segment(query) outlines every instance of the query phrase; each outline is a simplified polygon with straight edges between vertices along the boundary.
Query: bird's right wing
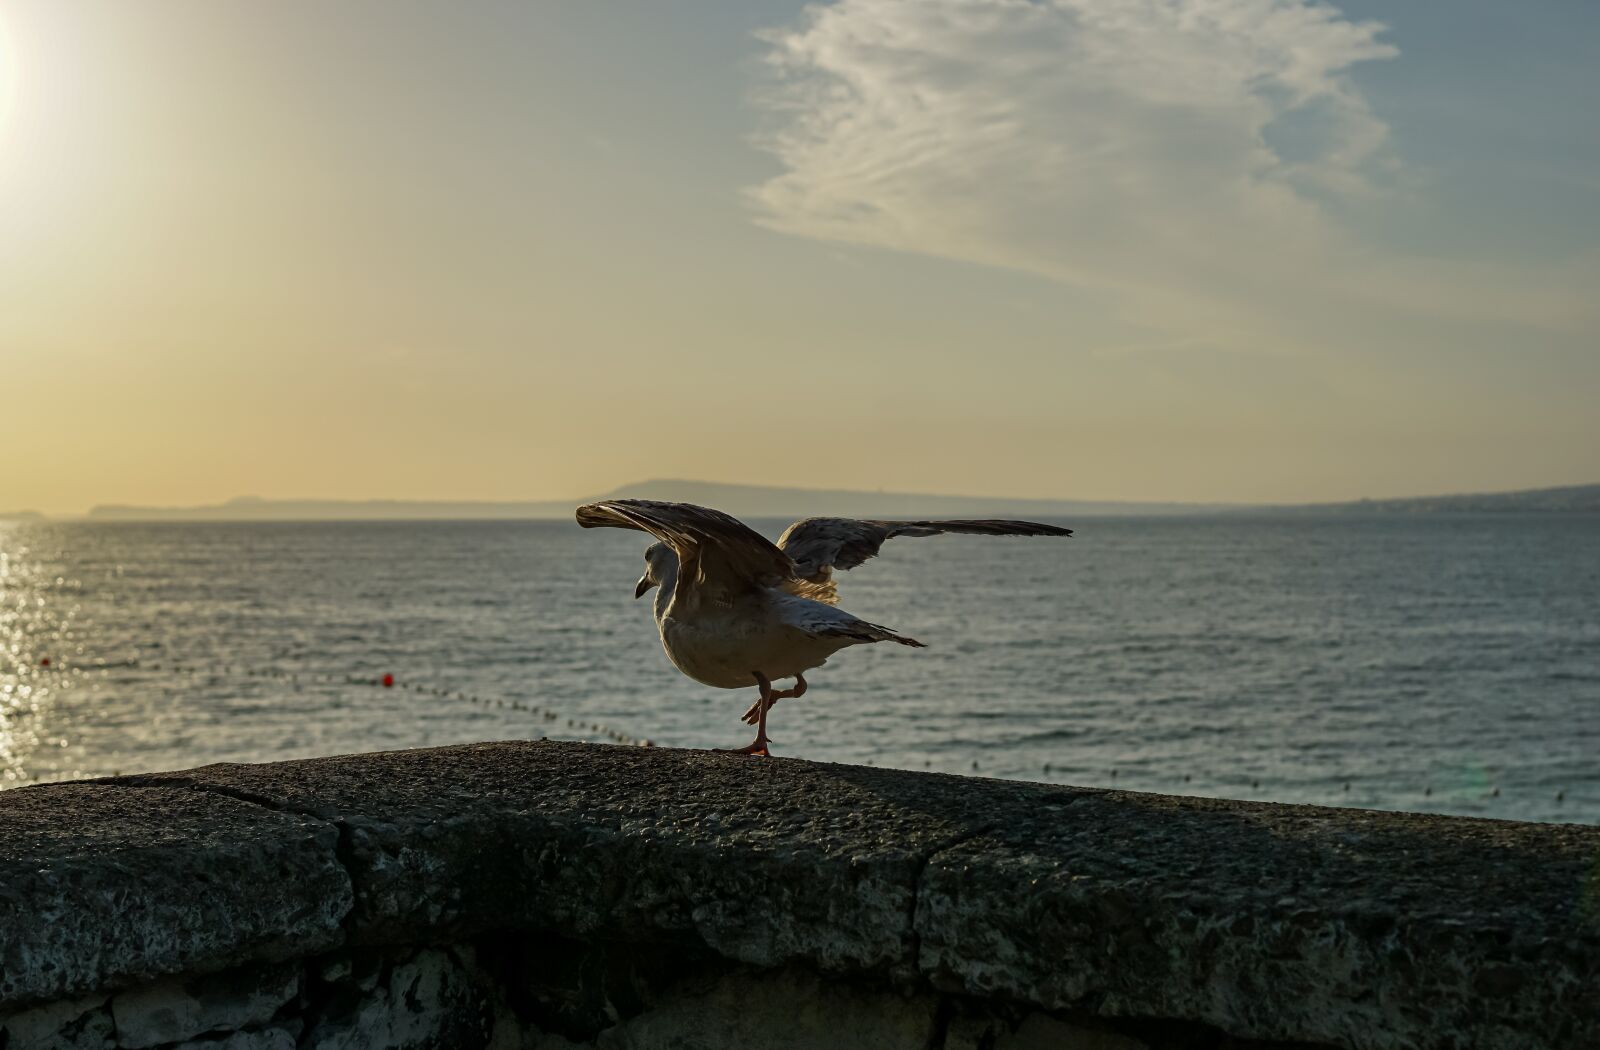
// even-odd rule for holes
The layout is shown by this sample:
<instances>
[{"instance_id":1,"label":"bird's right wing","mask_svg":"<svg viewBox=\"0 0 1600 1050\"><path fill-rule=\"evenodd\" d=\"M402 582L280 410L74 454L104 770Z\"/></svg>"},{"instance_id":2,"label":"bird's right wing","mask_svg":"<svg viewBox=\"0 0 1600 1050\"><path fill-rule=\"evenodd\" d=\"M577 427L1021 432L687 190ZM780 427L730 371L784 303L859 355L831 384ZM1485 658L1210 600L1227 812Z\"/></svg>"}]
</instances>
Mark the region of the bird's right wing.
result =
<instances>
[{"instance_id":1,"label":"bird's right wing","mask_svg":"<svg viewBox=\"0 0 1600 1050\"><path fill-rule=\"evenodd\" d=\"M901 536L924 537L947 533L1004 536L1071 536L1071 529L1034 522L998 519L891 521L832 518L810 518L792 524L779 539L778 547L794 561L798 578L815 587L828 589L829 596L820 600L834 601L832 572L851 569L876 556L887 539Z\"/></svg>"},{"instance_id":2,"label":"bird's right wing","mask_svg":"<svg viewBox=\"0 0 1600 1050\"><path fill-rule=\"evenodd\" d=\"M618 527L644 531L672 548L680 563L672 601L691 607L704 600L725 604L741 593L763 587L777 587L794 577L795 563L771 542L728 514L691 504L621 498L584 505L576 509L576 521L585 528Z\"/></svg>"}]
</instances>

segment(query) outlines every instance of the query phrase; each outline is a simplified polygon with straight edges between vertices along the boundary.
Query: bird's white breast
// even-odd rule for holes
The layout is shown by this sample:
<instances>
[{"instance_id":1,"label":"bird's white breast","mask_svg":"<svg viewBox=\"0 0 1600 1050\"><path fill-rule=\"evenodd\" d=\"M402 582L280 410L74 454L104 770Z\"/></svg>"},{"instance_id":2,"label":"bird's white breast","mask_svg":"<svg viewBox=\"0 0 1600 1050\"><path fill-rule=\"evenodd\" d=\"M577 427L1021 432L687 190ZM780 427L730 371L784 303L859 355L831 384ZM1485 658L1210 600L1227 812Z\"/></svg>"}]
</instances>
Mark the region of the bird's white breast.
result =
<instances>
[{"instance_id":1,"label":"bird's white breast","mask_svg":"<svg viewBox=\"0 0 1600 1050\"><path fill-rule=\"evenodd\" d=\"M659 624L663 647L674 666L696 682L720 688L741 688L755 685L756 671L771 680L788 678L820 665L846 643L839 640L814 637L788 624L763 602L746 607L738 605L712 613L703 609L691 620L664 616Z\"/></svg>"}]
</instances>

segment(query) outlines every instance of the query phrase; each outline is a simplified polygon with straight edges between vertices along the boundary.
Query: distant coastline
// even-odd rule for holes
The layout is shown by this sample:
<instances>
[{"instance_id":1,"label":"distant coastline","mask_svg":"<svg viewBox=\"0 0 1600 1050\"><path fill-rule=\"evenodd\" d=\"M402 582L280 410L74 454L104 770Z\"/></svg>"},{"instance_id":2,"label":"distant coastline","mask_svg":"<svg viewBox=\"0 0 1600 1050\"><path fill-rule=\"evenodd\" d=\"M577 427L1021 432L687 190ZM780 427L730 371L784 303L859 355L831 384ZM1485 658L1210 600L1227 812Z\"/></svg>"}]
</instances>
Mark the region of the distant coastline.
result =
<instances>
[{"instance_id":1,"label":"distant coastline","mask_svg":"<svg viewBox=\"0 0 1600 1050\"><path fill-rule=\"evenodd\" d=\"M1539 513L1600 512L1600 484L1591 484L1505 492L1458 494L1372 500L1366 499L1334 503L1319 503L1261 508L1279 512L1422 514L1455 513Z\"/></svg>"},{"instance_id":2,"label":"distant coastline","mask_svg":"<svg viewBox=\"0 0 1600 1050\"><path fill-rule=\"evenodd\" d=\"M181 507L156 507L116 504L96 506L84 518L58 519L115 522L474 520L551 520L568 518L579 503L612 497L679 500L717 507L744 518L797 518L814 515L905 518L926 517L1020 516L1025 517L1160 516L1208 514L1387 514L1600 512L1600 483L1527 490L1301 504L1250 504L1019 499L844 490L818 490L669 479L658 479L622 486L610 492L564 500L528 501L298 500L274 500L243 496L218 504ZM36 522L50 519L34 511L0 512L0 522Z\"/></svg>"},{"instance_id":3,"label":"distant coastline","mask_svg":"<svg viewBox=\"0 0 1600 1050\"><path fill-rule=\"evenodd\" d=\"M656 479L622 486L609 492L553 501L269 500L246 496L215 505L179 507L104 505L91 509L87 521L467 520L534 520L569 519L577 505L594 500L632 498L685 501L714 507L743 518L797 518L816 515L867 517L1079 516L1193 514L1238 509L1243 505L1154 502L1017 499L840 490L817 490L668 479Z\"/></svg>"}]
</instances>

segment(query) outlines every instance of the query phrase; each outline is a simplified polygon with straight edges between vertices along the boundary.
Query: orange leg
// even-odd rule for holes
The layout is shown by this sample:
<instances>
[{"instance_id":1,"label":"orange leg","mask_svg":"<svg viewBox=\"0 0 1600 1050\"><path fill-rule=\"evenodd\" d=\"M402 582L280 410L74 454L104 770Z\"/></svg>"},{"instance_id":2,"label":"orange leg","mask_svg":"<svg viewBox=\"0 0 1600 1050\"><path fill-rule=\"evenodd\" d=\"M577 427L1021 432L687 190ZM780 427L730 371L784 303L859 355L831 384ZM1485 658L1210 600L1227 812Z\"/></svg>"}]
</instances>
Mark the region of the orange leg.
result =
<instances>
[{"instance_id":1,"label":"orange leg","mask_svg":"<svg viewBox=\"0 0 1600 1050\"><path fill-rule=\"evenodd\" d=\"M766 732L766 712L775 701L776 697L769 680L759 672L752 672L760 690L760 699L752 706L752 710L757 710L756 724L757 732L755 740L749 745L742 748L726 749L715 749L724 753L735 753L770 757L769 745L770 741Z\"/></svg>"},{"instance_id":2,"label":"orange leg","mask_svg":"<svg viewBox=\"0 0 1600 1050\"><path fill-rule=\"evenodd\" d=\"M769 708L779 699L790 698L799 698L805 694L808 687L806 682L801 674L796 674L796 686L789 689L781 690L769 690L768 694L751 706L742 717L743 722L750 725L755 725L761 713L758 708L762 706Z\"/></svg>"}]
</instances>

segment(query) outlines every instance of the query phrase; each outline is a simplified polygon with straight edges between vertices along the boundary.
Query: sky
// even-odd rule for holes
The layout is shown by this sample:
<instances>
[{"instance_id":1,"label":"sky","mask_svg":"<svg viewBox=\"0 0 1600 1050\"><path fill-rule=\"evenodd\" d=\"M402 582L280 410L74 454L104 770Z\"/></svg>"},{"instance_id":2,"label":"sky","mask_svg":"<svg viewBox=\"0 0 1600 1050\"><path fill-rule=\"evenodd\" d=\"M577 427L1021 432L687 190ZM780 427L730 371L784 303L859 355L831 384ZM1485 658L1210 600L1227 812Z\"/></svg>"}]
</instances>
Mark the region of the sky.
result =
<instances>
[{"instance_id":1,"label":"sky","mask_svg":"<svg viewBox=\"0 0 1600 1050\"><path fill-rule=\"evenodd\" d=\"M76 514L97 503L195 504L248 494L272 498L564 499L651 477L1020 497L1281 502L1508 489L1600 480L1600 4L1471 0L835 0L823 3L430 3L299 0L0 0L0 508Z\"/></svg>"}]
</instances>

